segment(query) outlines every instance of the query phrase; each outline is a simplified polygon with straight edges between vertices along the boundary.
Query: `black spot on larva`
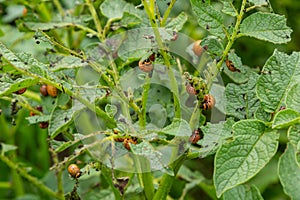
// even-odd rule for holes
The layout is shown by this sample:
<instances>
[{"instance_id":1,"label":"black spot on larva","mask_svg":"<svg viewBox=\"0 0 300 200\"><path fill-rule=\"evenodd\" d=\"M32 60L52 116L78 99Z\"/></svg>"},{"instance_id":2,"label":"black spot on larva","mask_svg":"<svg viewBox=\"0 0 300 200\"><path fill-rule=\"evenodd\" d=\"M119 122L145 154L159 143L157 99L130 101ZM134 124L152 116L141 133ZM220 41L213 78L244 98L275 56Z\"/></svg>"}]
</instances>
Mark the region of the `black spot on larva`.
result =
<instances>
[{"instance_id":1,"label":"black spot on larva","mask_svg":"<svg viewBox=\"0 0 300 200\"><path fill-rule=\"evenodd\" d=\"M36 41L36 44L40 44L40 41Z\"/></svg>"}]
</instances>

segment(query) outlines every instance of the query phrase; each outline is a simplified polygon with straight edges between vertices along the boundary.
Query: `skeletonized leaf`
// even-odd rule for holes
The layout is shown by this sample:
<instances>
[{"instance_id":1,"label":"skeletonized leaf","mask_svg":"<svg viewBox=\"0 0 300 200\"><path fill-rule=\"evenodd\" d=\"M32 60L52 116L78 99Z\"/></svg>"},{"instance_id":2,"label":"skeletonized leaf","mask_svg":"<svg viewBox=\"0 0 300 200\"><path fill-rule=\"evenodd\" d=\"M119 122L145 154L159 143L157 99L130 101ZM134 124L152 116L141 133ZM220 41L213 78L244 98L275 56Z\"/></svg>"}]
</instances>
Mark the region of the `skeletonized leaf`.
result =
<instances>
[{"instance_id":1,"label":"skeletonized leaf","mask_svg":"<svg viewBox=\"0 0 300 200\"><path fill-rule=\"evenodd\" d=\"M72 122L72 118L75 111L74 109L64 110L59 109L55 109L51 115L51 117L48 130L48 134L53 138L66 127Z\"/></svg>"},{"instance_id":2,"label":"skeletonized leaf","mask_svg":"<svg viewBox=\"0 0 300 200\"><path fill-rule=\"evenodd\" d=\"M185 13L186 12L181 12L179 15L174 18L168 23L166 24L165 28L168 29L169 29L173 31L177 31L177 32L181 30L186 21L187 21L188 17Z\"/></svg>"},{"instance_id":3,"label":"skeletonized leaf","mask_svg":"<svg viewBox=\"0 0 300 200\"><path fill-rule=\"evenodd\" d=\"M197 0L191 0L192 9L198 18L198 22L200 26L208 31L213 35L218 36L216 37L223 38L224 34L222 29L223 25L223 17L221 13L219 11L215 10L213 6L206 2L202 3L204 2Z\"/></svg>"},{"instance_id":4,"label":"skeletonized leaf","mask_svg":"<svg viewBox=\"0 0 300 200\"><path fill-rule=\"evenodd\" d=\"M187 136L191 135L192 132L188 123L183 119L181 119L175 118L172 123L161 130L162 133L177 136Z\"/></svg>"},{"instance_id":5,"label":"skeletonized leaf","mask_svg":"<svg viewBox=\"0 0 300 200\"><path fill-rule=\"evenodd\" d=\"M226 86L225 92L227 101L226 102L226 113L239 119L246 119L253 118L255 112L258 108L259 104L258 98L256 97L256 93L255 89L256 83L258 76L256 73L252 73L250 77L248 82L244 84L238 85L230 83Z\"/></svg>"},{"instance_id":6,"label":"skeletonized leaf","mask_svg":"<svg viewBox=\"0 0 300 200\"><path fill-rule=\"evenodd\" d=\"M257 12L244 19L240 27L240 34L244 36L249 36L258 39L270 42L277 44L288 43L291 39L290 33L291 34L293 30L286 26L286 18L283 16L277 14L271 13L270 13Z\"/></svg>"},{"instance_id":7,"label":"skeletonized leaf","mask_svg":"<svg viewBox=\"0 0 300 200\"><path fill-rule=\"evenodd\" d=\"M269 161L277 151L279 134L275 131L266 130L265 124L257 120L243 120L233 124L234 141L229 143L224 143L217 152L215 158L214 181L218 198L226 191L234 187L247 181L259 172Z\"/></svg>"},{"instance_id":8,"label":"skeletonized leaf","mask_svg":"<svg viewBox=\"0 0 300 200\"><path fill-rule=\"evenodd\" d=\"M300 185L300 168L297 163L295 157L295 150L293 146L289 143L288 144L286 150L282 156L280 157L279 162L278 173L280 181L283 187L284 192L289 196L290 196L292 200L296 200L300 199L300 195L299 191Z\"/></svg>"},{"instance_id":9,"label":"skeletonized leaf","mask_svg":"<svg viewBox=\"0 0 300 200\"><path fill-rule=\"evenodd\" d=\"M260 193L259 189L254 185L248 186L250 185L241 185L239 186L238 186L225 192L223 196L223 200L232 200L236 199L251 200L263 200L263 198Z\"/></svg>"},{"instance_id":10,"label":"skeletonized leaf","mask_svg":"<svg viewBox=\"0 0 300 200\"><path fill-rule=\"evenodd\" d=\"M257 84L257 94L265 111L271 113L279 109L283 103L285 98L287 94L290 90L295 84L299 83L300 77L299 53L294 52L290 55L275 50L273 54L267 61L262 69L262 73L258 79Z\"/></svg>"},{"instance_id":11,"label":"skeletonized leaf","mask_svg":"<svg viewBox=\"0 0 300 200\"><path fill-rule=\"evenodd\" d=\"M33 85L36 85L39 81L39 79L35 78L30 78L22 79L24 78L20 78L10 83L8 82L4 82L0 81L0 97L11 93L19 90L23 88L25 88L29 87Z\"/></svg>"}]
</instances>

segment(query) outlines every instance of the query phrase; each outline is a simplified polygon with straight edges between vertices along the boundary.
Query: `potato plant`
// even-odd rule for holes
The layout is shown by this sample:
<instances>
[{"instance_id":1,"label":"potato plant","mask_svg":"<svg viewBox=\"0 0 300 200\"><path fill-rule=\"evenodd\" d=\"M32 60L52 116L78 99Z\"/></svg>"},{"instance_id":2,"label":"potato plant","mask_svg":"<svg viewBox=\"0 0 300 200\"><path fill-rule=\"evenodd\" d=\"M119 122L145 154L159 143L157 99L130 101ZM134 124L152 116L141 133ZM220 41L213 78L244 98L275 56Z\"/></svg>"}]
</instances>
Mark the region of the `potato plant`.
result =
<instances>
[{"instance_id":1,"label":"potato plant","mask_svg":"<svg viewBox=\"0 0 300 200\"><path fill-rule=\"evenodd\" d=\"M284 198L299 199L300 173L299 163L300 77L299 52L286 53L276 49L276 45L290 43L292 30L288 27L286 17L275 13L269 0L178 1L150 0L132 1L116 0L40 1L15 0L1 2L1 9L6 11L1 14L0 70L1 140L0 168L3 173L0 184L1 198L18 199L184 199L214 199L262 199L266 196L264 192L271 183L278 181L283 190L280 195ZM261 67L255 68L243 64L240 50L234 46L240 39L249 37L267 44L274 43L273 53Z\"/></svg>"}]
</instances>

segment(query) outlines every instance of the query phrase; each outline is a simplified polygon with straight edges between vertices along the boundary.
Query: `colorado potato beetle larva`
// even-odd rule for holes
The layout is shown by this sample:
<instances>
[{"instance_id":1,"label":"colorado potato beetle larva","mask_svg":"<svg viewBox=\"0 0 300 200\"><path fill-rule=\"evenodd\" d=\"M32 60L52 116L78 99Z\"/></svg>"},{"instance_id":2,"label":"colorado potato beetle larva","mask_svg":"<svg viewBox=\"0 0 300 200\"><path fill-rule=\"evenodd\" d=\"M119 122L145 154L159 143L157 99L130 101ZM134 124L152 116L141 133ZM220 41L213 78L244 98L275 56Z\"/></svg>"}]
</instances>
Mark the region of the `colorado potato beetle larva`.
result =
<instances>
[{"instance_id":1,"label":"colorado potato beetle larva","mask_svg":"<svg viewBox=\"0 0 300 200\"><path fill-rule=\"evenodd\" d=\"M204 49L200 44L202 40L198 40L196 41L195 41L193 45L193 49L192 49L195 54L195 55L200 56L201 56L204 50Z\"/></svg>"},{"instance_id":2,"label":"colorado potato beetle larva","mask_svg":"<svg viewBox=\"0 0 300 200\"><path fill-rule=\"evenodd\" d=\"M47 90L47 86L48 85L45 84L41 85L40 89L40 93L44 96L47 96L48 94Z\"/></svg>"},{"instance_id":3,"label":"colorado potato beetle larva","mask_svg":"<svg viewBox=\"0 0 300 200\"><path fill-rule=\"evenodd\" d=\"M204 95L204 101L203 99L202 107L204 110L208 110L213 108L215 104L215 100L213 96L211 94L208 94Z\"/></svg>"},{"instance_id":4,"label":"colorado potato beetle larva","mask_svg":"<svg viewBox=\"0 0 300 200\"><path fill-rule=\"evenodd\" d=\"M77 179L78 178L81 176L82 172L81 172L79 167L75 164L70 164L68 167L68 171L71 176L72 177Z\"/></svg>"},{"instance_id":5,"label":"colorado potato beetle larva","mask_svg":"<svg viewBox=\"0 0 300 200\"><path fill-rule=\"evenodd\" d=\"M26 93L24 92L28 89L27 88L23 88L19 90L14 92L16 94L20 95L24 93Z\"/></svg>"},{"instance_id":6,"label":"colorado potato beetle larva","mask_svg":"<svg viewBox=\"0 0 300 200\"><path fill-rule=\"evenodd\" d=\"M58 93L57 88L51 85L47 85L46 87L47 91L48 94L53 97L56 97Z\"/></svg>"}]
</instances>

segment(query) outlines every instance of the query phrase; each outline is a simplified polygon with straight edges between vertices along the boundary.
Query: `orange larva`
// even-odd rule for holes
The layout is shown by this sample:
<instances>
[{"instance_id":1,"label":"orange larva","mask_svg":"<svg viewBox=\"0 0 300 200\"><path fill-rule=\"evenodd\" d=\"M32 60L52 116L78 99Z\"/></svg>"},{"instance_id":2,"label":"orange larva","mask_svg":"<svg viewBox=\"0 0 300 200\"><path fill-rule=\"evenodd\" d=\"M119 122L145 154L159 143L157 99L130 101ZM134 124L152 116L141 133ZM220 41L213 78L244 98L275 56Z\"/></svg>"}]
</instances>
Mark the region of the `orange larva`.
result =
<instances>
[{"instance_id":1,"label":"orange larva","mask_svg":"<svg viewBox=\"0 0 300 200\"><path fill-rule=\"evenodd\" d=\"M128 150L131 150L129 143L133 144L137 144L137 142L136 138L125 138L123 142L124 147Z\"/></svg>"},{"instance_id":2,"label":"orange larva","mask_svg":"<svg viewBox=\"0 0 300 200\"><path fill-rule=\"evenodd\" d=\"M46 90L47 88L47 92L50 96L55 97L56 97L58 93L57 88L51 85L47 85Z\"/></svg>"},{"instance_id":3,"label":"orange larva","mask_svg":"<svg viewBox=\"0 0 300 200\"><path fill-rule=\"evenodd\" d=\"M240 72L240 70L236 68L232 62L233 61L231 61L227 58L225 62L227 67L230 71L234 72L238 71L236 72Z\"/></svg>"},{"instance_id":4,"label":"orange larva","mask_svg":"<svg viewBox=\"0 0 300 200\"><path fill-rule=\"evenodd\" d=\"M140 69L141 70L145 72L151 72L153 69L153 65L151 61L147 59L147 60L144 61L140 60L138 64Z\"/></svg>"},{"instance_id":5,"label":"orange larva","mask_svg":"<svg viewBox=\"0 0 300 200\"><path fill-rule=\"evenodd\" d=\"M208 110L213 108L215 104L215 100L213 96L211 94L208 94L204 95L204 101L203 99L202 107L204 110Z\"/></svg>"},{"instance_id":6,"label":"orange larva","mask_svg":"<svg viewBox=\"0 0 300 200\"><path fill-rule=\"evenodd\" d=\"M28 89L27 88L23 88L13 93L20 95L24 93L26 93L24 92Z\"/></svg>"},{"instance_id":7,"label":"orange larva","mask_svg":"<svg viewBox=\"0 0 300 200\"><path fill-rule=\"evenodd\" d=\"M75 164L70 164L68 167L68 171L71 176L71 177L76 178L76 179L80 177L82 173L81 172L79 167Z\"/></svg>"},{"instance_id":8,"label":"orange larva","mask_svg":"<svg viewBox=\"0 0 300 200\"><path fill-rule=\"evenodd\" d=\"M48 85L45 84L41 85L40 89L40 93L44 96L47 96L48 94L47 90L47 86Z\"/></svg>"},{"instance_id":9,"label":"orange larva","mask_svg":"<svg viewBox=\"0 0 300 200\"><path fill-rule=\"evenodd\" d=\"M199 129L196 129L192 134L189 139L189 140L192 144L196 144L201 138L200 132Z\"/></svg>"},{"instance_id":10,"label":"orange larva","mask_svg":"<svg viewBox=\"0 0 300 200\"><path fill-rule=\"evenodd\" d=\"M194 42L193 49L192 49L195 54L195 55L200 56L201 56L204 50L204 48L200 45L201 41L202 40L198 40Z\"/></svg>"}]
</instances>

